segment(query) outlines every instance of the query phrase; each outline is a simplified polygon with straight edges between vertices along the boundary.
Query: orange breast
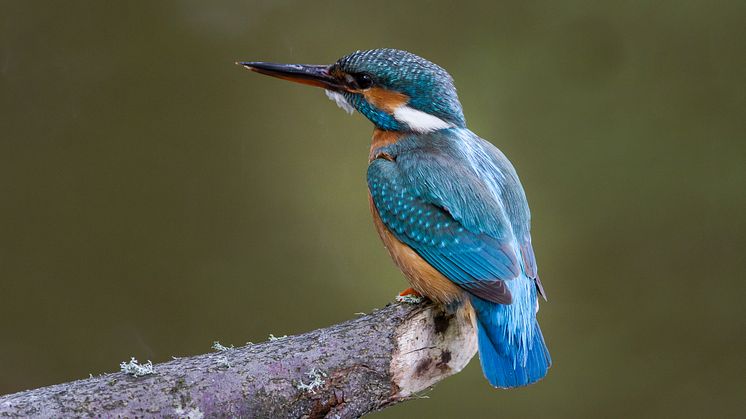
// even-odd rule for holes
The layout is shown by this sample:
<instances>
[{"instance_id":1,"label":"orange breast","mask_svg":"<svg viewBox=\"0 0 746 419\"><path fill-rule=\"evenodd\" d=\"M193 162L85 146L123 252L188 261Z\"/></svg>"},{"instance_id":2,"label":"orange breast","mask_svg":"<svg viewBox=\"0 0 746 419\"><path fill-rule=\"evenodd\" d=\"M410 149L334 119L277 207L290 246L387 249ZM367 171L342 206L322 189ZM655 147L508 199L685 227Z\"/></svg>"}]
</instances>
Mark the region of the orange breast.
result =
<instances>
[{"instance_id":1,"label":"orange breast","mask_svg":"<svg viewBox=\"0 0 746 419\"><path fill-rule=\"evenodd\" d=\"M369 163L377 157L377 150L382 147L392 144L396 143L402 136L399 132L395 131L386 131L376 128L375 127L371 143L369 155Z\"/></svg>"}]
</instances>

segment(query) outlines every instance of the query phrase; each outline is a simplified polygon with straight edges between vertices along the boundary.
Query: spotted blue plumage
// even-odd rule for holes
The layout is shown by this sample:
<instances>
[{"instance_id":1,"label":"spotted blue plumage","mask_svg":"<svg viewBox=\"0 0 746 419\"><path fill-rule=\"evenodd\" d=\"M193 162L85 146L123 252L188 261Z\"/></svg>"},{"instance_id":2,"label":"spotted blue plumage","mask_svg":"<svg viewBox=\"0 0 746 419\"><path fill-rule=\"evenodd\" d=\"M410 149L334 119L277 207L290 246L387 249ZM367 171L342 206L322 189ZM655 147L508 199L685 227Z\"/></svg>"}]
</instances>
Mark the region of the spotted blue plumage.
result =
<instances>
[{"instance_id":1,"label":"spotted blue plumage","mask_svg":"<svg viewBox=\"0 0 746 419\"><path fill-rule=\"evenodd\" d=\"M524 192L513 167L499 150L466 129L455 128L424 134L411 134L390 145L378 149L373 153L386 157L373 160L368 169L368 186L375 206L383 223L397 239L409 246L436 269L467 292L477 313L480 355L484 372L490 382L498 387L514 387L532 383L545 375L551 361L535 316L538 307L537 294L540 290L530 239L530 215Z\"/></svg>"},{"instance_id":2,"label":"spotted blue plumage","mask_svg":"<svg viewBox=\"0 0 746 419\"><path fill-rule=\"evenodd\" d=\"M401 171L395 162L384 159L376 159L370 165L368 171L369 190L384 225L388 227L398 239L413 248L428 262L450 279L465 289L502 303L511 303L511 296L500 279L512 279L519 273L515 257L506 251L500 240L486 234L466 229L462 224L454 219L445 208L434 203L433 197L415 188ZM409 154L402 157L413 156Z\"/></svg>"}]
</instances>

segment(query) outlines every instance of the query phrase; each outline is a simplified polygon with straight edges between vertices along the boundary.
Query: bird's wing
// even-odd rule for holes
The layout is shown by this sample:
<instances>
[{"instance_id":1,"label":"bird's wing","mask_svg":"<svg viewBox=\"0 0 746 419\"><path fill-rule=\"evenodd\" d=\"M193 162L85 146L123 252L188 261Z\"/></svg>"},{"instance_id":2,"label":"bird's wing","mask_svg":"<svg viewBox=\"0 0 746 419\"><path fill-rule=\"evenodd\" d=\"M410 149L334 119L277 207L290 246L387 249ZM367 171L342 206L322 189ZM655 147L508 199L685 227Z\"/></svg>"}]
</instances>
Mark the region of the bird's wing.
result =
<instances>
[{"instance_id":1,"label":"bird's wing","mask_svg":"<svg viewBox=\"0 0 746 419\"><path fill-rule=\"evenodd\" d=\"M433 155L418 160L416 166L407 165L405 157L398 162L382 158L372 161L368 169L368 184L371 196L382 222L397 239L409 246L442 274L470 293L489 301L504 304L511 303L511 295L504 281L512 279L520 274L521 268L513 242L513 233L500 204L478 179L466 172L460 173L457 165Z\"/></svg>"},{"instance_id":2,"label":"bird's wing","mask_svg":"<svg viewBox=\"0 0 746 419\"><path fill-rule=\"evenodd\" d=\"M519 242L521 258L522 258L524 271L527 277L534 280L538 292L546 301L547 297L546 294L538 274L538 270L533 249L532 246L530 236L522 238Z\"/></svg>"}]
</instances>

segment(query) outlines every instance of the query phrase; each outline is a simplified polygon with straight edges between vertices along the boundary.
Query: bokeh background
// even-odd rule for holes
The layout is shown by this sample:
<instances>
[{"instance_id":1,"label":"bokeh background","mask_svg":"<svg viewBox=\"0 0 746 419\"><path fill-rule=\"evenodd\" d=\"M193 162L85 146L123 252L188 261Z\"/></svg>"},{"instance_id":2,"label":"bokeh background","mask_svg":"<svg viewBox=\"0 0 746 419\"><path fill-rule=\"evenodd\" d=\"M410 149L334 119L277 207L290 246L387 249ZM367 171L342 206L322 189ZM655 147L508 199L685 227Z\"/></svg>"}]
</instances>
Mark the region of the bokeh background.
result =
<instances>
[{"instance_id":1,"label":"bokeh background","mask_svg":"<svg viewBox=\"0 0 746 419\"><path fill-rule=\"evenodd\" d=\"M494 1L477 4L442 1L380 2L324 1L129 1L1 1L0 10L0 394L116 371L119 362L134 357L156 361L208 351L213 340L236 345L325 326L384 305L406 285L374 233L367 206L365 175L370 123L360 116L348 117L317 90L251 74L233 64L236 59L327 64L354 50L381 47L408 49L442 65L454 75L470 128L499 146L517 166L532 208L534 246L549 299L539 316L556 365L539 385L513 391L495 391L486 384L475 359L465 371L441 383L422 399L387 409L376 417L733 417L746 415L746 309L746 79L746 3L739 1Z\"/></svg>"}]
</instances>

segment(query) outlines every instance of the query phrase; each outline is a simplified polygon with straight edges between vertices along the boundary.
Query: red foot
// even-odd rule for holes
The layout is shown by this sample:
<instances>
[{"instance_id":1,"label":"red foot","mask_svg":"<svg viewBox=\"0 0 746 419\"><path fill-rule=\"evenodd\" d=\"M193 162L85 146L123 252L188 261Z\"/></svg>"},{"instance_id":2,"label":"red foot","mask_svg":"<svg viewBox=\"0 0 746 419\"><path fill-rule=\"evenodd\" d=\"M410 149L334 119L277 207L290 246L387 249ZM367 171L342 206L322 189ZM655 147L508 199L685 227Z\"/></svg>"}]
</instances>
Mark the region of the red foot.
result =
<instances>
[{"instance_id":1,"label":"red foot","mask_svg":"<svg viewBox=\"0 0 746 419\"><path fill-rule=\"evenodd\" d=\"M420 298L424 297L418 292L414 289L410 287L399 293L399 297L410 296Z\"/></svg>"}]
</instances>

